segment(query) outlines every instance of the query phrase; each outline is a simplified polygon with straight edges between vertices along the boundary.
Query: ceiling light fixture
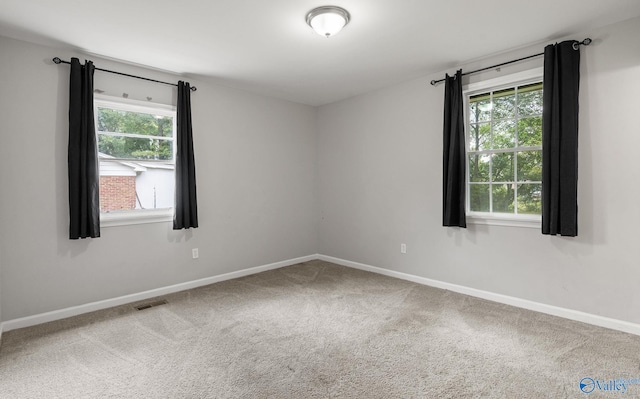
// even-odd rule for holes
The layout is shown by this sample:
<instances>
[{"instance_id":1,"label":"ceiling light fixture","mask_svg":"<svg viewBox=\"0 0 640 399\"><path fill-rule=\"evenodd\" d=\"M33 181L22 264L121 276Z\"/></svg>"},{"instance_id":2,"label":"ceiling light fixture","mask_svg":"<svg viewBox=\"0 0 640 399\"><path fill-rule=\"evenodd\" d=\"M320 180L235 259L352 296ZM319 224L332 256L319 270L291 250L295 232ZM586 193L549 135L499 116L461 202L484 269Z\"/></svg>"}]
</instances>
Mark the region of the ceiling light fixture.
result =
<instances>
[{"instance_id":1,"label":"ceiling light fixture","mask_svg":"<svg viewBox=\"0 0 640 399\"><path fill-rule=\"evenodd\" d=\"M328 38L336 34L345 26L350 22L350 13L341 7L333 6L322 6L312 10L307 14L306 19L307 24L315 30L319 34Z\"/></svg>"}]
</instances>

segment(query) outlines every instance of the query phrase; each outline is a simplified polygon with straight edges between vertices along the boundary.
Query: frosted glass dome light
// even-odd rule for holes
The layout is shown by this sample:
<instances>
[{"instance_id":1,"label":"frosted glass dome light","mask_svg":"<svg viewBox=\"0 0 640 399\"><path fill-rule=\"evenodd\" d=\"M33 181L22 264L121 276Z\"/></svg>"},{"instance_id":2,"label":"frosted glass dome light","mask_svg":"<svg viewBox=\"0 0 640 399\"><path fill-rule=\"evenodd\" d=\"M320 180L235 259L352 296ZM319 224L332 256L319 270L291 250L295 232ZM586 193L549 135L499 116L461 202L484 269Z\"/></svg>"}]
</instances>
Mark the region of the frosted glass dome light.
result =
<instances>
[{"instance_id":1,"label":"frosted glass dome light","mask_svg":"<svg viewBox=\"0 0 640 399\"><path fill-rule=\"evenodd\" d=\"M336 34L345 26L347 25L350 20L350 14L345 9L335 6L322 6L324 7L319 7L312 10L307 14L306 19L307 24L313 28L318 34L327 38Z\"/></svg>"}]
</instances>

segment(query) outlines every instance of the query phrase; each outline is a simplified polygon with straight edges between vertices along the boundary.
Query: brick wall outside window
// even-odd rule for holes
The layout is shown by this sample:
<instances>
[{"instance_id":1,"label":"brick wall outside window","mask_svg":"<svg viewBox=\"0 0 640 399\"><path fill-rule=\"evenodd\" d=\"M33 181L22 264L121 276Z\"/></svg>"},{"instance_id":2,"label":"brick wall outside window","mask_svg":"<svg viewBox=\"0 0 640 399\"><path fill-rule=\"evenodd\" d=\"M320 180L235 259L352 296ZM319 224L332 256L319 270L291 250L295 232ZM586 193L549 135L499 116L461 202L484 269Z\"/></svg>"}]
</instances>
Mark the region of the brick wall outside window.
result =
<instances>
[{"instance_id":1,"label":"brick wall outside window","mask_svg":"<svg viewBox=\"0 0 640 399\"><path fill-rule=\"evenodd\" d=\"M135 209L136 203L136 187L135 176L100 176L100 208L102 212L120 210L128 210Z\"/></svg>"}]
</instances>

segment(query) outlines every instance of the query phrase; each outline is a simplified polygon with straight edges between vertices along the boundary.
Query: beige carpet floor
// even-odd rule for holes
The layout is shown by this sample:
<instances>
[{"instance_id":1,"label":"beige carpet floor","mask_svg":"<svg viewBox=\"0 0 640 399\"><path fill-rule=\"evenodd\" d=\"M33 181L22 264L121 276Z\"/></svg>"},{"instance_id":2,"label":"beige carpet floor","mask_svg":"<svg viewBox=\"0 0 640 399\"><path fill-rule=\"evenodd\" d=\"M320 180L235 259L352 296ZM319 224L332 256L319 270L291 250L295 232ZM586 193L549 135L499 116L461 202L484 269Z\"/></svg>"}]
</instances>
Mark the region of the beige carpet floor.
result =
<instances>
[{"instance_id":1,"label":"beige carpet floor","mask_svg":"<svg viewBox=\"0 0 640 399\"><path fill-rule=\"evenodd\" d=\"M600 389L610 380L640 378L640 337L571 321L319 261L314 261L165 296L167 304L139 311L128 305L5 333L0 350L0 398L585 398L640 397L640 385L628 385L625 392ZM586 390L594 388L588 396L579 389L581 380Z\"/></svg>"}]
</instances>

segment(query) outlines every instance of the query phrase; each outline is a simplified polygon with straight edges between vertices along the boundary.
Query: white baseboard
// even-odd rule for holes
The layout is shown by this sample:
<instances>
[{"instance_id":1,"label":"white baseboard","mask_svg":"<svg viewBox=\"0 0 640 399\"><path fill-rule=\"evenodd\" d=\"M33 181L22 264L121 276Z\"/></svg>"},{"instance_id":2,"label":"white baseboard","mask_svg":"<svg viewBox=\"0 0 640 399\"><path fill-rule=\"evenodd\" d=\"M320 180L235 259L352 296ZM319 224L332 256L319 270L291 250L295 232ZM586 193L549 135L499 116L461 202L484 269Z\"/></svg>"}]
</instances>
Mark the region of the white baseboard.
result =
<instances>
[{"instance_id":1,"label":"white baseboard","mask_svg":"<svg viewBox=\"0 0 640 399\"><path fill-rule=\"evenodd\" d=\"M318 259L344 266L401 279L492 301L585 323L633 334L640 336L640 325L633 323L536 302L426 278L382 268L319 254L315 254L237 271L133 294L54 311L7 321L0 323L0 341L2 332L31 326L108 308L194 288L296 264Z\"/></svg>"},{"instance_id":2,"label":"white baseboard","mask_svg":"<svg viewBox=\"0 0 640 399\"><path fill-rule=\"evenodd\" d=\"M0 332L22 328L62 319L86 313L135 302L190 289L245 276L313 260L318 259L318 255L310 255L308 256L296 258L219 275L160 288L110 299L85 304L26 317L6 321L0 324Z\"/></svg>"},{"instance_id":3,"label":"white baseboard","mask_svg":"<svg viewBox=\"0 0 640 399\"><path fill-rule=\"evenodd\" d=\"M364 264L324 255L318 255L318 259L329 262L353 268L397 278L421 284L451 291L500 303L543 313L585 323L620 331L637 335L640 335L640 325L633 323L569 309L554 306L523 299L439 281Z\"/></svg>"}]
</instances>

